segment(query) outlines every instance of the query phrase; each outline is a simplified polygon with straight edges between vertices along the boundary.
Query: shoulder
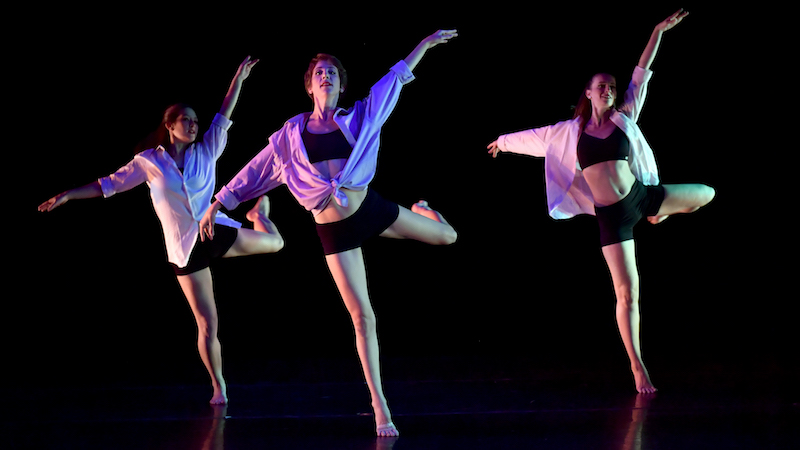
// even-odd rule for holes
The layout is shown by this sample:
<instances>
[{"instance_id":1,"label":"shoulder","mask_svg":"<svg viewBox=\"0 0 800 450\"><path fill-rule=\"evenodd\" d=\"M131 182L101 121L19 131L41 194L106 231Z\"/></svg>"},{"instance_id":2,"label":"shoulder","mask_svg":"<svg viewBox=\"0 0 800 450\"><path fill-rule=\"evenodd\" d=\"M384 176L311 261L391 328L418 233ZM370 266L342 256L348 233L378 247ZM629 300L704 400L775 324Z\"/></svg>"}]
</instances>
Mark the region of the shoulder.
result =
<instances>
[{"instance_id":1,"label":"shoulder","mask_svg":"<svg viewBox=\"0 0 800 450\"><path fill-rule=\"evenodd\" d=\"M134 155L134 161L138 159L142 159L150 161L155 160L158 156L162 152L166 150L160 145L156 147L144 150Z\"/></svg>"}]
</instances>

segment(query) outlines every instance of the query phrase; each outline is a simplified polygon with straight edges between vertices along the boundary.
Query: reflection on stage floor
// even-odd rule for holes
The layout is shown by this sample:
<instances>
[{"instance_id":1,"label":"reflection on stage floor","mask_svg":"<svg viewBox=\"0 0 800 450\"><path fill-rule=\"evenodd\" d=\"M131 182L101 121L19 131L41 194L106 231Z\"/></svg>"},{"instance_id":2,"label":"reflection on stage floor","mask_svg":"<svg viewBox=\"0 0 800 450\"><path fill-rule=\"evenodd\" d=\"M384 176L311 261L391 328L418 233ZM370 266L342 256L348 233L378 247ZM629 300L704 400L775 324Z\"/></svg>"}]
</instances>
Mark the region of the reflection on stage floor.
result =
<instances>
[{"instance_id":1,"label":"reflection on stage floor","mask_svg":"<svg viewBox=\"0 0 800 450\"><path fill-rule=\"evenodd\" d=\"M426 377L408 374L386 379L385 388L401 436L397 438L375 438L366 387L359 381L230 384L228 406L212 407L206 403L210 393L208 386L143 386L31 388L12 394L5 410L3 448L162 449L589 449L639 450L644 449L787 449L798 443L798 389L788 392L782 389L797 373L728 373L718 368L690 367L660 375L660 392L654 395L637 395L619 373L582 369L536 369L504 371L484 366L467 372L467 377ZM402 367L411 361L387 362L388 366ZM420 362L431 371L432 360ZM440 364L456 364L453 360L441 359Z\"/></svg>"}]
</instances>

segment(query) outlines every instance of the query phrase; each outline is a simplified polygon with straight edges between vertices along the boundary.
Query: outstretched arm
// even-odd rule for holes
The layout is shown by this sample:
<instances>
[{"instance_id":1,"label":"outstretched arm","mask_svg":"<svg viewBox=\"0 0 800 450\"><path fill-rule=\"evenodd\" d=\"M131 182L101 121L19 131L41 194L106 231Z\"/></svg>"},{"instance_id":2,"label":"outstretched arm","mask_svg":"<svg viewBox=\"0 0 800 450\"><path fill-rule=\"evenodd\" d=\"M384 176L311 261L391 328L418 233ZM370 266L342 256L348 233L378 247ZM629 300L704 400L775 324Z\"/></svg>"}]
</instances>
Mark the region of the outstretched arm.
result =
<instances>
[{"instance_id":1,"label":"outstretched arm","mask_svg":"<svg viewBox=\"0 0 800 450\"><path fill-rule=\"evenodd\" d=\"M95 181L86 185L63 192L46 201L39 205L38 210L41 212L49 212L70 200L93 198L103 196L99 181Z\"/></svg>"},{"instance_id":2,"label":"outstretched arm","mask_svg":"<svg viewBox=\"0 0 800 450\"><path fill-rule=\"evenodd\" d=\"M238 68L227 93L224 99L219 113L229 119L231 118L233 110L237 102L244 81L249 77L251 69L259 60L247 56Z\"/></svg>"},{"instance_id":3,"label":"outstretched arm","mask_svg":"<svg viewBox=\"0 0 800 450\"><path fill-rule=\"evenodd\" d=\"M424 55L428 50L440 44L446 43L451 39L459 35L456 30L440 30L435 33L422 40L410 54L406 57L404 61L408 65L409 69L413 71Z\"/></svg>"},{"instance_id":4,"label":"outstretched arm","mask_svg":"<svg viewBox=\"0 0 800 450\"><path fill-rule=\"evenodd\" d=\"M644 69L649 70L654 60L664 32L669 30L674 27L684 19L689 13L681 9L656 26L653 31L646 47L639 60L638 66Z\"/></svg>"}]
</instances>

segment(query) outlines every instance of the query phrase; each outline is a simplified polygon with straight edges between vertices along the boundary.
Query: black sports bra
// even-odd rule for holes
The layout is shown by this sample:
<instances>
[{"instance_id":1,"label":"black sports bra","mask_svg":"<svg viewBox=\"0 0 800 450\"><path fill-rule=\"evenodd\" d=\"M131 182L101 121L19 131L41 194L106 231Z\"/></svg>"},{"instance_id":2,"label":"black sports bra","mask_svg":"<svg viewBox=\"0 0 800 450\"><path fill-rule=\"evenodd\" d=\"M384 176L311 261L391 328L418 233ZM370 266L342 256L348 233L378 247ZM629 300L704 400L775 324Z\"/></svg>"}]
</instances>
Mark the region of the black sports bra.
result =
<instances>
[{"instance_id":1,"label":"black sports bra","mask_svg":"<svg viewBox=\"0 0 800 450\"><path fill-rule=\"evenodd\" d=\"M627 137L618 126L609 137L605 139L597 138L589 135L584 132L580 136L577 148L577 156L580 166L584 169L592 165L602 162L618 160L628 160L630 152L630 143Z\"/></svg>"},{"instance_id":2,"label":"black sports bra","mask_svg":"<svg viewBox=\"0 0 800 450\"><path fill-rule=\"evenodd\" d=\"M308 132L307 127L303 129L302 137L309 160L312 164L314 163L336 159L346 159L350 156L352 149L342 132L338 129L329 133L321 134L315 134Z\"/></svg>"}]
</instances>

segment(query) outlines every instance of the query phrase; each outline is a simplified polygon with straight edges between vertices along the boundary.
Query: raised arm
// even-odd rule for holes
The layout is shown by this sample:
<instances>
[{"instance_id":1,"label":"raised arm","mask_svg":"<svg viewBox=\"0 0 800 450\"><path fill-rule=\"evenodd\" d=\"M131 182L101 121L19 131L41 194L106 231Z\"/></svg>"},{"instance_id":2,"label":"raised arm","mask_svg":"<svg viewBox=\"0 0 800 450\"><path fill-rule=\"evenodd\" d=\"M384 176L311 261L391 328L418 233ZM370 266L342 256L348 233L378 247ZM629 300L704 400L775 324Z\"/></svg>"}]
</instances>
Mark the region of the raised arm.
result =
<instances>
[{"instance_id":1,"label":"raised arm","mask_svg":"<svg viewBox=\"0 0 800 450\"><path fill-rule=\"evenodd\" d=\"M219 113L229 119L231 118L233 111L238 99L243 83L249 76L252 68L259 60L247 56L243 62L239 66L220 109Z\"/></svg>"},{"instance_id":2,"label":"raised arm","mask_svg":"<svg viewBox=\"0 0 800 450\"><path fill-rule=\"evenodd\" d=\"M654 60L664 32L669 30L674 27L684 19L689 13L681 9L656 26L653 31L646 47L639 60L638 66L644 69L649 70Z\"/></svg>"},{"instance_id":3,"label":"raised arm","mask_svg":"<svg viewBox=\"0 0 800 450\"><path fill-rule=\"evenodd\" d=\"M422 40L416 47L404 60L408 67L413 71L424 55L428 50L440 44L446 43L451 39L459 35L456 30L440 30L435 33Z\"/></svg>"},{"instance_id":4,"label":"raised arm","mask_svg":"<svg viewBox=\"0 0 800 450\"><path fill-rule=\"evenodd\" d=\"M100 184L97 180L86 185L63 192L44 202L38 207L38 211L43 212L49 212L70 200L93 198L102 196L102 192Z\"/></svg>"}]
</instances>

